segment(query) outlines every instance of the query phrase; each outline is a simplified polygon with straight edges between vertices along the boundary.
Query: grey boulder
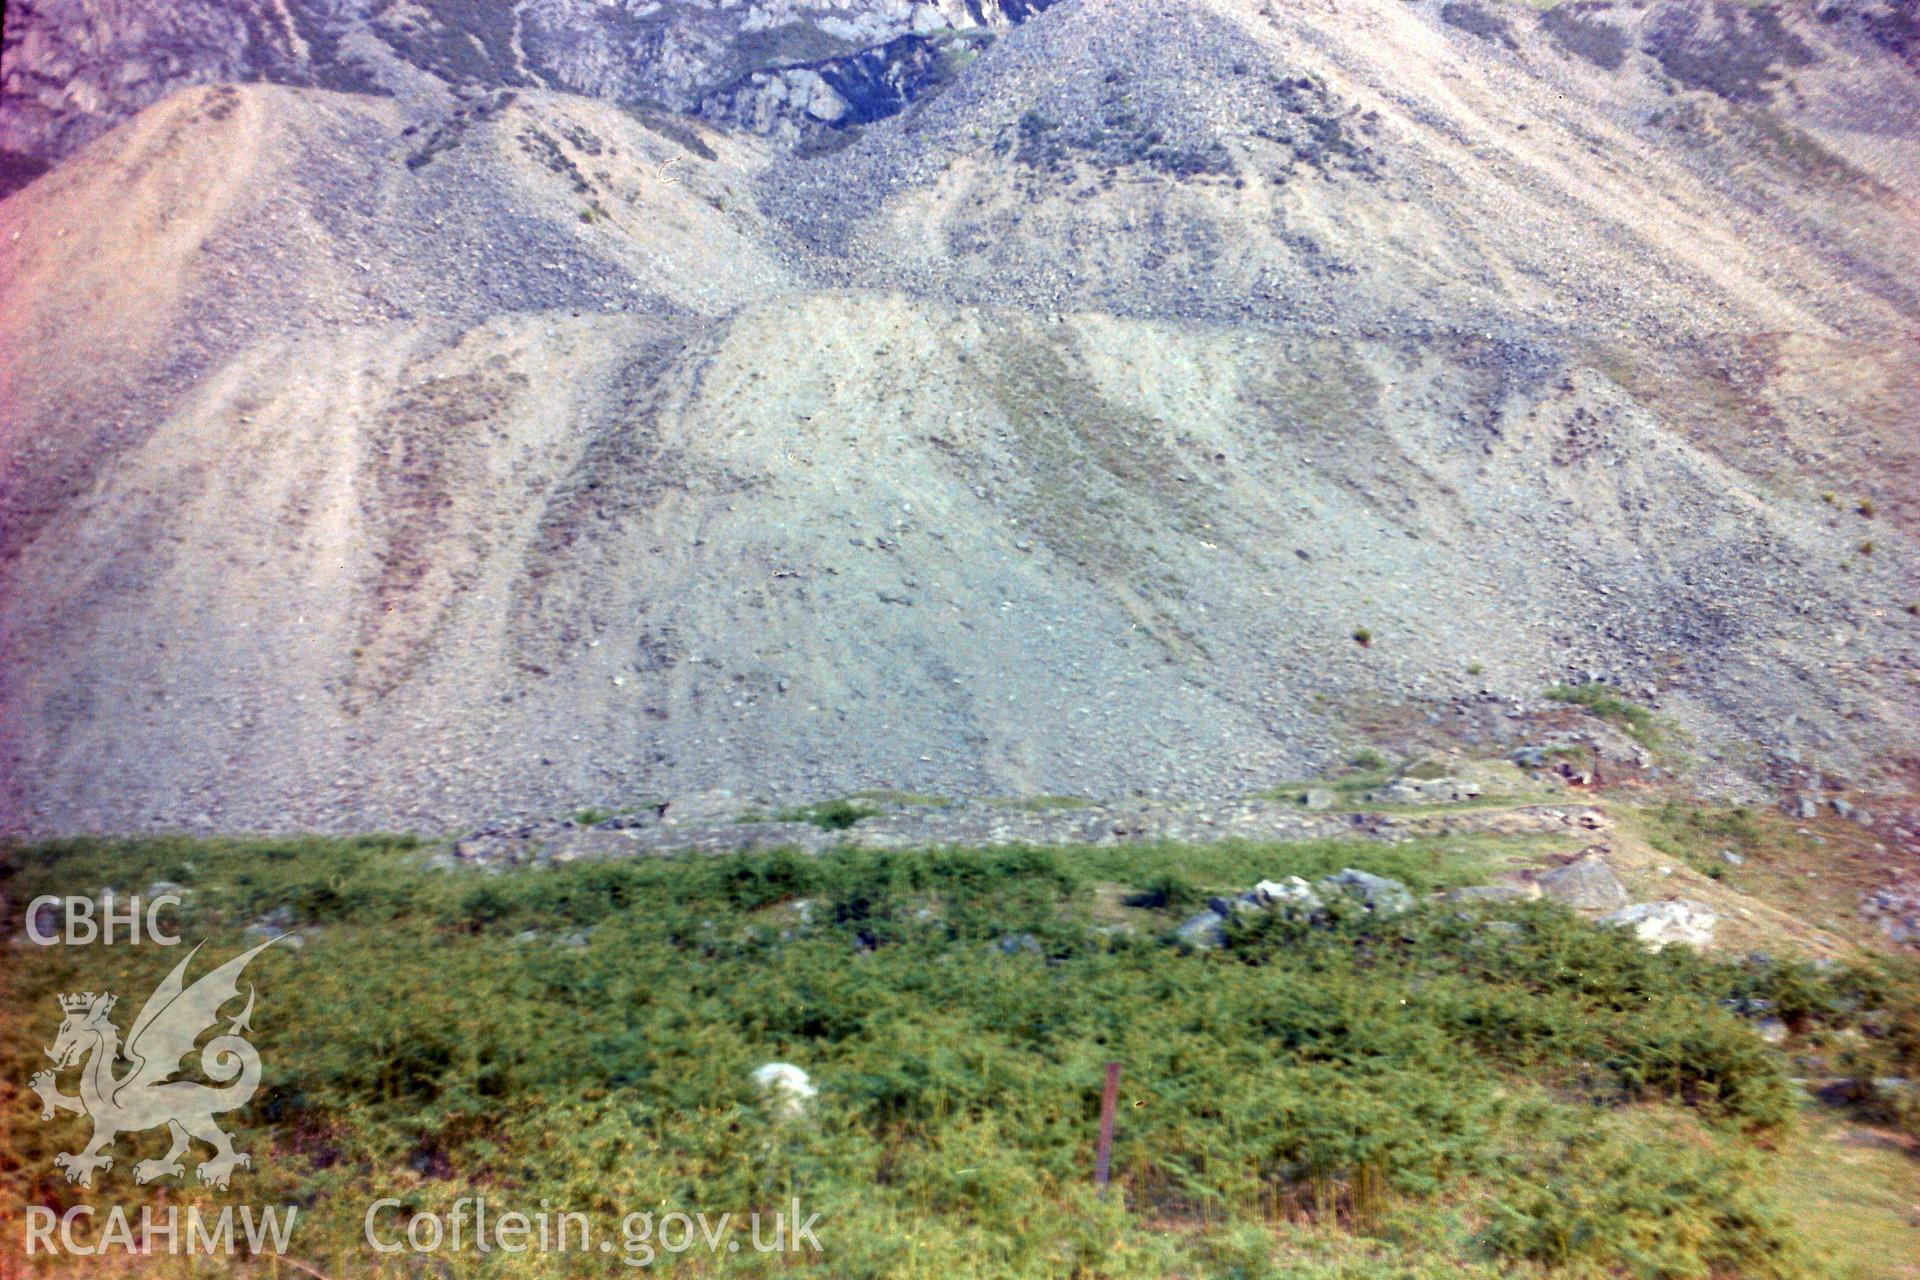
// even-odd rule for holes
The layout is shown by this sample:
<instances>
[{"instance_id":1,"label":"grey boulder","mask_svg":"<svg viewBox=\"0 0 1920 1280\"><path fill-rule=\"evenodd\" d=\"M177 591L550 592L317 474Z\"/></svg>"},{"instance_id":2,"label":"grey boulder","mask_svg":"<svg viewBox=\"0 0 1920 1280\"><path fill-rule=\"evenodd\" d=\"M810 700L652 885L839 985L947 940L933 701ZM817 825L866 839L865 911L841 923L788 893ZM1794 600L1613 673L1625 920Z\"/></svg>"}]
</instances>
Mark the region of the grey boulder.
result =
<instances>
[{"instance_id":1,"label":"grey boulder","mask_svg":"<svg viewBox=\"0 0 1920 1280\"><path fill-rule=\"evenodd\" d=\"M1599 851L1588 851L1574 861L1538 876L1538 883L1545 896L1575 909L1610 911L1625 907L1630 901L1628 893Z\"/></svg>"},{"instance_id":2,"label":"grey boulder","mask_svg":"<svg viewBox=\"0 0 1920 1280\"><path fill-rule=\"evenodd\" d=\"M1175 932L1175 938L1192 947L1203 950L1217 948L1225 942L1225 928L1228 916L1210 907L1206 910L1191 917L1180 925Z\"/></svg>"},{"instance_id":3,"label":"grey boulder","mask_svg":"<svg viewBox=\"0 0 1920 1280\"><path fill-rule=\"evenodd\" d=\"M1323 897L1346 897L1361 902L1371 913L1387 915L1399 914L1412 909L1414 902L1411 892L1403 882L1347 867L1335 875L1323 878L1315 886Z\"/></svg>"}]
</instances>

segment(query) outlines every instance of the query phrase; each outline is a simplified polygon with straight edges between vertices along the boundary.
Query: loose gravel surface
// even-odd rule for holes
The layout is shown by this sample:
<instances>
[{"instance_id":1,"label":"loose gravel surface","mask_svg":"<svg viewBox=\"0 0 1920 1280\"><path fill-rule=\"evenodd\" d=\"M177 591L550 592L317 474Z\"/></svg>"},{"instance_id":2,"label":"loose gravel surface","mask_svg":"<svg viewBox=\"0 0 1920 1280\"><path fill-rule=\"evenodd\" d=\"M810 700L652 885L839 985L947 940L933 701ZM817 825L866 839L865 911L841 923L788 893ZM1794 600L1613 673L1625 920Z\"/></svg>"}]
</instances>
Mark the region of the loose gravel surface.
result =
<instances>
[{"instance_id":1,"label":"loose gravel surface","mask_svg":"<svg viewBox=\"0 0 1920 1280\"><path fill-rule=\"evenodd\" d=\"M1567 710L1541 700L1550 684L1604 680L1672 727L1652 761L1729 795L1897 785L1920 756L1916 646L1915 187L1919 81L1844 21L1805 34L1817 57L1780 62L1795 92L1665 88L1651 54L1607 71L1525 22L1512 49L1397 0L1343 4L1337 16L1223 0L1140 7L1087 0L1053 7L1004 36L943 90L824 154L524 85L445 106L289 87L198 88L163 101L0 203L0 822L22 832L412 828L443 833L726 789L780 806L877 787L956 795L1123 795L1209 804L1325 768L1370 745L1514 749Z\"/></svg>"}]
</instances>

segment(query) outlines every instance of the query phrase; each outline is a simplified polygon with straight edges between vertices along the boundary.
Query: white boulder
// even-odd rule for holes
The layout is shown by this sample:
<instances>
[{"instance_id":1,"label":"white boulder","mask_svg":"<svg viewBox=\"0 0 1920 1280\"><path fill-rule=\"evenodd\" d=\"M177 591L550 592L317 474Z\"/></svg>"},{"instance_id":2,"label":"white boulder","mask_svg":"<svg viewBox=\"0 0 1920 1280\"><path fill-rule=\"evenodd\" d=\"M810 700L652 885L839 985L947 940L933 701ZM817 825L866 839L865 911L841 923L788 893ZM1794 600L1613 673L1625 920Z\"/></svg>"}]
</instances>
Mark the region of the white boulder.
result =
<instances>
[{"instance_id":1,"label":"white boulder","mask_svg":"<svg viewBox=\"0 0 1920 1280\"><path fill-rule=\"evenodd\" d=\"M818 1091L812 1084L808 1075L804 1070L792 1064L772 1061L755 1069L751 1077L778 1115L789 1118L797 1117L805 1113Z\"/></svg>"},{"instance_id":2,"label":"white boulder","mask_svg":"<svg viewBox=\"0 0 1920 1280\"><path fill-rule=\"evenodd\" d=\"M1710 908L1696 901L1677 899L1665 901L1634 904L1601 917L1602 922L1632 928L1643 944L1655 952L1676 943L1703 949L1710 944L1718 917Z\"/></svg>"}]
</instances>

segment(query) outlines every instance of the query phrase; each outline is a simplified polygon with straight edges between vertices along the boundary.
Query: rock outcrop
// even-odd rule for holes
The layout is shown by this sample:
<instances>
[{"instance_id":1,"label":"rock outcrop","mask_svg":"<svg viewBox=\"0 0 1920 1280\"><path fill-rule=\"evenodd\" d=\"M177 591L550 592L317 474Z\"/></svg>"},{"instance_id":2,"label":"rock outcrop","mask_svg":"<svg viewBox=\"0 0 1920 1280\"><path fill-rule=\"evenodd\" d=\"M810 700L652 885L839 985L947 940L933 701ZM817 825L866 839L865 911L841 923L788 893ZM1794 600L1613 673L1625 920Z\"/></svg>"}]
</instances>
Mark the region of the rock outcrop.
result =
<instances>
[{"instance_id":1,"label":"rock outcrop","mask_svg":"<svg viewBox=\"0 0 1920 1280\"><path fill-rule=\"evenodd\" d=\"M1703 950L1711 944L1718 916L1710 907L1695 901L1676 899L1665 901L1634 904L1602 917L1602 922L1631 929L1648 949L1657 951L1676 944Z\"/></svg>"},{"instance_id":2,"label":"rock outcrop","mask_svg":"<svg viewBox=\"0 0 1920 1280\"><path fill-rule=\"evenodd\" d=\"M1613 911L1628 905L1630 896L1605 859L1605 851L1602 847L1587 851L1573 861L1539 875L1536 880L1543 895L1578 910Z\"/></svg>"}]
</instances>

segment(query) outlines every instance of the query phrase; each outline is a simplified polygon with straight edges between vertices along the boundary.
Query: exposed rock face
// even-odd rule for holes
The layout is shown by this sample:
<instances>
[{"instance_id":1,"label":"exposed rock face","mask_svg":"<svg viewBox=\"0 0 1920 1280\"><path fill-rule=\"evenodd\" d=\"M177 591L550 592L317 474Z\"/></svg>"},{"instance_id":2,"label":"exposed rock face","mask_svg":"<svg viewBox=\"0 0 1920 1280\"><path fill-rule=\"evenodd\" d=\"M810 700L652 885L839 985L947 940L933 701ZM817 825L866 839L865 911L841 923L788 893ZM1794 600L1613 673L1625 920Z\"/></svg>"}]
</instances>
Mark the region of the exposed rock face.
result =
<instances>
[{"instance_id":1,"label":"exposed rock face","mask_svg":"<svg viewBox=\"0 0 1920 1280\"><path fill-rule=\"evenodd\" d=\"M757 70L700 98L696 111L704 118L784 139L819 138L822 126L854 127L892 116L947 82L990 36L974 40L906 35L849 54L798 65Z\"/></svg>"},{"instance_id":2,"label":"exposed rock face","mask_svg":"<svg viewBox=\"0 0 1920 1280\"><path fill-rule=\"evenodd\" d=\"M821 125L863 123L895 113L950 77L967 55L967 39L1009 27L1045 10L1054 0L782 0L742 5L703 0L667 5L641 0L180 0L165 4L128 6L116 0L39 0L6 8L0 151L54 160L132 113L187 85L255 81L400 96L428 107L492 90L553 88L626 103L650 104L793 138Z\"/></svg>"},{"instance_id":3,"label":"exposed rock face","mask_svg":"<svg viewBox=\"0 0 1920 1280\"><path fill-rule=\"evenodd\" d=\"M7 9L0 155L54 160L131 113L182 87L220 81L254 81L387 94L431 104L501 89L550 88L626 103L655 105L791 139L885 118L949 82L972 53L971 42L1037 17L1057 0L776 0L745 5L706 0L342 0L197 0L129 7L112 0L37 0ZM1609 74L1627 74L1629 54L1642 53L1675 84L1739 104L1767 104L1795 72L1820 64L1823 44L1842 36L1920 67L1920 23L1904 0L1840 0L1820 7L1821 37L1809 37L1810 15L1770 5L1710 6L1695 0L1672 0L1639 14L1615 14L1607 4L1512 14L1501 5L1423 0L1437 19L1468 37L1514 52L1537 24L1539 43ZM1303 154L1322 152L1331 133L1298 135ZM31 172L17 163L0 168L0 178L18 182Z\"/></svg>"}]
</instances>

